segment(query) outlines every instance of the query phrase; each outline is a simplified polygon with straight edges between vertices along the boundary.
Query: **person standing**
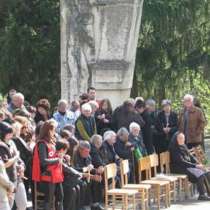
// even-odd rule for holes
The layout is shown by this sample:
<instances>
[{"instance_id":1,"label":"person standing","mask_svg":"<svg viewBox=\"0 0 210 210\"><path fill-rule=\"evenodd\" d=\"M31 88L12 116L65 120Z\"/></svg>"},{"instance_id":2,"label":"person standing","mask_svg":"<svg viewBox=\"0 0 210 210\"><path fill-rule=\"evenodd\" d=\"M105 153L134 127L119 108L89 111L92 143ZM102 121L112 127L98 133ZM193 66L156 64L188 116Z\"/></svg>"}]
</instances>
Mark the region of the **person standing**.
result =
<instances>
[{"instance_id":1,"label":"person standing","mask_svg":"<svg viewBox=\"0 0 210 210\"><path fill-rule=\"evenodd\" d=\"M202 145L202 135L204 131L205 123L205 119L202 110L199 108L194 106L193 100L194 98L192 95L188 94L184 96L183 103L184 107L179 116L178 125L179 131L184 133L186 139L186 143L189 149L197 146Z\"/></svg>"}]
</instances>

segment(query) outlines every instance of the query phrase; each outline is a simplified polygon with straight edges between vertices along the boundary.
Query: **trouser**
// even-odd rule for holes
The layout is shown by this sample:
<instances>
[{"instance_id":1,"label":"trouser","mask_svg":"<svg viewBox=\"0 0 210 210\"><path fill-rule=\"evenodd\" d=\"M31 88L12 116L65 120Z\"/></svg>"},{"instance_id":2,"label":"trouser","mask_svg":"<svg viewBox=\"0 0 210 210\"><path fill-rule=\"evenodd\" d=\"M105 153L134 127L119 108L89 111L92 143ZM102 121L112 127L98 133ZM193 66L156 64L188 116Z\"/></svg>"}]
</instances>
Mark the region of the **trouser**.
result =
<instances>
[{"instance_id":1,"label":"trouser","mask_svg":"<svg viewBox=\"0 0 210 210\"><path fill-rule=\"evenodd\" d=\"M205 175L202 175L202 176L198 178L197 184L197 188L199 193L199 195L205 195L206 191L205 186Z\"/></svg>"},{"instance_id":2,"label":"trouser","mask_svg":"<svg viewBox=\"0 0 210 210\"><path fill-rule=\"evenodd\" d=\"M24 184L22 181L18 181L13 184L16 186L16 190L15 194L13 194L10 204L11 208L13 207L14 203L15 200L16 208L18 210L26 210L27 206L27 197Z\"/></svg>"},{"instance_id":3,"label":"trouser","mask_svg":"<svg viewBox=\"0 0 210 210\"><path fill-rule=\"evenodd\" d=\"M103 196L103 192L104 186L103 188L103 183L99 182L97 182L93 181L91 185L92 193L92 202L95 203L99 203L103 202L103 198L102 194Z\"/></svg>"},{"instance_id":4,"label":"trouser","mask_svg":"<svg viewBox=\"0 0 210 210\"><path fill-rule=\"evenodd\" d=\"M44 200L45 210L50 210L54 209L54 205L56 210L63 210L63 199L64 195L63 194L63 190L62 183L56 183L56 184L45 182L40 182L38 185L38 190L43 193L44 193Z\"/></svg>"},{"instance_id":5,"label":"trouser","mask_svg":"<svg viewBox=\"0 0 210 210\"><path fill-rule=\"evenodd\" d=\"M77 191L79 191L78 188L74 187L71 187L67 185L63 185L64 197L64 203L63 201L64 210L77 210L78 208L78 198L80 193Z\"/></svg>"}]
</instances>

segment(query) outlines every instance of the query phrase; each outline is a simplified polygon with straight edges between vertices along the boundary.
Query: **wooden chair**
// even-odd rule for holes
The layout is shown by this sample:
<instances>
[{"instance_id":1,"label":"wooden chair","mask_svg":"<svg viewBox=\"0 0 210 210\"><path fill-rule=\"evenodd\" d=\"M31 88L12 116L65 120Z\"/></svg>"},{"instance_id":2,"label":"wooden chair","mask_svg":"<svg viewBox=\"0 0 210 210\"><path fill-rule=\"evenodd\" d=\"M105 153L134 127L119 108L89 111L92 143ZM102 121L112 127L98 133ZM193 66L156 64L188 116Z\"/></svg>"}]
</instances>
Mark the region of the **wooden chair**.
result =
<instances>
[{"instance_id":1,"label":"wooden chair","mask_svg":"<svg viewBox=\"0 0 210 210\"><path fill-rule=\"evenodd\" d=\"M177 192L176 187L178 183L178 178L176 177L164 174L157 174L157 168L159 165L159 158L157 154L153 154L148 157L150 157L150 161L151 167L153 170L154 177L153 175L152 179L158 180L162 180L169 181L170 183L170 198L173 198L174 203L176 200L176 196Z\"/></svg>"},{"instance_id":2,"label":"wooden chair","mask_svg":"<svg viewBox=\"0 0 210 210\"><path fill-rule=\"evenodd\" d=\"M154 202L155 201L157 200L158 209L160 209L160 204L161 198L163 198L165 202L165 206L166 208L170 206L170 192L169 194L170 188L170 183L169 181L157 180L151 179L151 171L150 158L148 155L147 157L141 158L139 161L138 167L139 169L139 180L142 180L142 172L145 172L146 180L139 182L142 184L148 184L152 186Z\"/></svg>"},{"instance_id":3,"label":"wooden chair","mask_svg":"<svg viewBox=\"0 0 210 210\"><path fill-rule=\"evenodd\" d=\"M160 159L160 163L161 173L163 173L167 175L168 176L176 177L178 180L178 185L179 199L181 200L183 198L182 195L183 194L186 196L184 197L188 197L189 193L189 189L190 183L189 183L187 175L183 174L172 174L170 171L170 154L167 150L166 152L160 153L159 157Z\"/></svg>"},{"instance_id":4,"label":"wooden chair","mask_svg":"<svg viewBox=\"0 0 210 210\"><path fill-rule=\"evenodd\" d=\"M197 159L199 163L204 164L205 164L206 159L205 154L202 147L200 146L196 146L198 147L194 147L191 149L190 150L191 155L192 155Z\"/></svg>"},{"instance_id":5,"label":"wooden chair","mask_svg":"<svg viewBox=\"0 0 210 210\"><path fill-rule=\"evenodd\" d=\"M121 160L120 164L120 168L121 180L122 188L127 189L131 189L138 190L139 194L140 192L141 209L143 210L148 209L149 195L149 191L151 188L151 186L147 184L128 184L128 175L130 171L129 167L129 163L128 160Z\"/></svg>"},{"instance_id":6,"label":"wooden chair","mask_svg":"<svg viewBox=\"0 0 210 210\"><path fill-rule=\"evenodd\" d=\"M45 197L44 193L38 192L37 188L37 184L38 183L34 182L34 210L45 210L44 201L44 195Z\"/></svg>"},{"instance_id":7,"label":"wooden chair","mask_svg":"<svg viewBox=\"0 0 210 210\"><path fill-rule=\"evenodd\" d=\"M130 206L128 205L131 204L132 204L132 209L135 210L136 210L137 203L136 201L139 194L138 190L123 189L119 189L115 188L116 181L115 183L115 181L117 173L117 167L115 163L113 163L105 166L104 176L105 178L105 209L107 209L110 207L114 210L119 202L121 202L121 207L120 209L124 210L128 210ZM111 180L111 184L110 185L109 180Z\"/></svg>"}]
</instances>

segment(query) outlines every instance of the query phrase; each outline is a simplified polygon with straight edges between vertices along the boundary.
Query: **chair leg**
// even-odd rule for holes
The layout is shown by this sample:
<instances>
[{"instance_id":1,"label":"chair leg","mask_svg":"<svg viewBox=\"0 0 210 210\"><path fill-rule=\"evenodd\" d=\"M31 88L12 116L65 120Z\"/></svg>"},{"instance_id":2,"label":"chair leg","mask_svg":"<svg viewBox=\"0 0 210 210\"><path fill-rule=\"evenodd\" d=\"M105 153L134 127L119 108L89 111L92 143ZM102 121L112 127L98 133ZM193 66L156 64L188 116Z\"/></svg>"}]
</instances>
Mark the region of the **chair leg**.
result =
<instances>
[{"instance_id":1,"label":"chair leg","mask_svg":"<svg viewBox=\"0 0 210 210\"><path fill-rule=\"evenodd\" d=\"M137 196L133 195L133 210L136 210L136 197Z\"/></svg>"},{"instance_id":2,"label":"chair leg","mask_svg":"<svg viewBox=\"0 0 210 210\"><path fill-rule=\"evenodd\" d=\"M157 186L156 192L157 194L156 193L157 199L158 210L160 210L160 186Z\"/></svg>"},{"instance_id":3,"label":"chair leg","mask_svg":"<svg viewBox=\"0 0 210 210\"><path fill-rule=\"evenodd\" d=\"M142 210L145 210L145 190L142 190L142 195L141 202L141 206Z\"/></svg>"}]
</instances>

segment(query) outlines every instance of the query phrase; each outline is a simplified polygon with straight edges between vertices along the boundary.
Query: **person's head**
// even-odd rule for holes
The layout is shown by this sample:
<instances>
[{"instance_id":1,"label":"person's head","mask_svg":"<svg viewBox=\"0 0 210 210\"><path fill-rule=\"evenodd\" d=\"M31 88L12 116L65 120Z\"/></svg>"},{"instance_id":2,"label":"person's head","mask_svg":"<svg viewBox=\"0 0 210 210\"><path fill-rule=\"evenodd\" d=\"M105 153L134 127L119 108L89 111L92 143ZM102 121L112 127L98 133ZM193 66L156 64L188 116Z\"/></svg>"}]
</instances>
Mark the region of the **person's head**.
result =
<instances>
[{"instance_id":1,"label":"person's head","mask_svg":"<svg viewBox=\"0 0 210 210\"><path fill-rule=\"evenodd\" d=\"M72 134L69 130L63 129L60 131L60 136L65 139L68 140L72 135Z\"/></svg>"},{"instance_id":2,"label":"person's head","mask_svg":"<svg viewBox=\"0 0 210 210\"><path fill-rule=\"evenodd\" d=\"M124 142L127 142L128 140L129 133L127 129L124 127L123 127L119 129L117 133L117 135L118 139L119 139Z\"/></svg>"},{"instance_id":3,"label":"person's head","mask_svg":"<svg viewBox=\"0 0 210 210\"><path fill-rule=\"evenodd\" d=\"M78 100L74 100L73 102L72 100L71 107L71 111L75 112L76 111L80 109L80 104Z\"/></svg>"},{"instance_id":4,"label":"person's head","mask_svg":"<svg viewBox=\"0 0 210 210\"><path fill-rule=\"evenodd\" d=\"M46 99L41 99L37 102L36 106L37 112L38 112L42 115L47 115L49 113L50 109L50 104L48 100Z\"/></svg>"},{"instance_id":5,"label":"person's head","mask_svg":"<svg viewBox=\"0 0 210 210\"><path fill-rule=\"evenodd\" d=\"M178 132L177 137L176 141L177 139L177 144L180 145L184 145L185 143L185 135L183 133L179 133Z\"/></svg>"},{"instance_id":6,"label":"person's head","mask_svg":"<svg viewBox=\"0 0 210 210\"><path fill-rule=\"evenodd\" d=\"M69 148L69 144L67 140L63 139L59 139L61 140L56 141L56 149L57 153L62 153L64 156L66 154Z\"/></svg>"},{"instance_id":7,"label":"person's head","mask_svg":"<svg viewBox=\"0 0 210 210\"><path fill-rule=\"evenodd\" d=\"M8 96L11 98L18 92L14 89L10 89L12 90L9 90Z\"/></svg>"},{"instance_id":8,"label":"person's head","mask_svg":"<svg viewBox=\"0 0 210 210\"><path fill-rule=\"evenodd\" d=\"M98 103L94 100L92 100L87 103L90 104L90 105L92 109L92 114L93 114L97 111L99 107Z\"/></svg>"},{"instance_id":9,"label":"person's head","mask_svg":"<svg viewBox=\"0 0 210 210\"><path fill-rule=\"evenodd\" d=\"M13 136L13 130L11 125L5 122L0 122L0 139L3 141L8 142Z\"/></svg>"},{"instance_id":10,"label":"person's head","mask_svg":"<svg viewBox=\"0 0 210 210\"><path fill-rule=\"evenodd\" d=\"M60 101L59 99L58 106L58 111L62 113L65 113L67 110L68 106L68 102L66 100L62 99Z\"/></svg>"},{"instance_id":11,"label":"person's head","mask_svg":"<svg viewBox=\"0 0 210 210\"><path fill-rule=\"evenodd\" d=\"M15 122L19 122L21 125L21 134L26 134L28 132L29 128L29 121L26 117L20 116L15 116L14 119Z\"/></svg>"},{"instance_id":12,"label":"person's head","mask_svg":"<svg viewBox=\"0 0 210 210\"><path fill-rule=\"evenodd\" d=\"M87 158L90 154L90 149L91 149L90 145L88 141L83 141L83 140L79 142L78 150L81 157L83 158Z\"/></svg>"},{"instance_id":13,"label":"person's head","mask_svg":"<svg viewBox=\"0 0 210 210\"><path fill-rule=\"evenodd\" d=\"M12 96L12 101L13 105L17 108L22 108L22 107L24 104L24 95L21 93L17 93Z\"/></svg>"},{"instance_id":14,"label":"person's head","mask_svg":"<svg viewBox=\"0 0 210 210\"><path fill-rule=\"evenodd\" d=\"M132 135L135 136L139 136L140 131L141 129L139 125L140 124L135 123L137 122L132 122L129 126L129 130Z\"/></svg>"},{"instance_id":15,"label":"person's head","mask_svg":"<svg viewBox=\"0 0 210 210\"><path fill-rule=\"evenodd\" d=\"M54 142L55 140L55 136L56 132L57 122L55 120L51 119L52 120L48 120L45 122L44 123L41 127L40 130L39 139L42 140L49 142Z\"/></svg>"},{"instance_id":16,"label":"person's head","mask_svg":"<svg viewBox=\"0 0 210 210\"><path fill-rule=\"evenodd\" d=\"M151 99L147 99L145 103L146 107L149 112L154 112L156 109L156 104L155 100Z\"/></svg>"},{"instance_id":17,"label":"person's head","mask_svg":"<svg viewBox=\"0 0 210 210\"><path fill-rule=\"evenodd\" d=\"M89 87L87 90L88 96L89 94L89 99L92 100L96 100L96 89L93 87Z\"/></svg>"},{"instance_id":18,"label":"person's head","mask_svg":"<svg viewBox=\"0 0 210 210\"><path fill-rule=\"evenodd\" d=\"M98 149L100 149L102 145L102 136L97 134L96 134L92 136L90 140L91 143Z\"/></svg>"},{"instance_id":19,"label":"person's head","mask_svg":"<svg viewBox=\"0 0 210 210\"><path fill-rule=\"evenodd\" d=\"M92 113L92 109L89 103L86 103L82 105L81 110L82 115L84 115L86 117L90 117Z\"/></svg>"},{"instance_id":20,"label":"person's head","mask_svg":"<svg viewBox=\"0 0 210 210\"><path fill-rule=\"evenodd\" d=\"M100 109L102 109L103 110L111 113L112 112L112 108L111 103L109 99L103 99L100 104Z\"/></svg>"},{"instance_id":21,"label":"person's head","mask_svg":"<svg viewBox=\"0 0 210 210\"><path fill-rule=\"evenodd\" d=\"M105 132L103 136L104 141L107 141L109 143L107 144L113 145L116 141L116 133L114 131L110 130L109 130Z\"/></svg>"},{"instance_id":22,"label":"person's head","mask_svg":"<svg viewBox=\"0 0 210 210\"><path fill-rule=\"evenodd\" d=\"M183 99L183 104L186 109L187 109L191 108L194 104L193 105L194 97L192 95L188 94L186 94Z\"/></svg>"},{"instance_id":23,"label":"person's head","mask_svg":"<svg viewBox=\"0 0 210 210\"><path fill-rule=\"evenodd\" d=\"M124 101L123 105L124 109L128 112L133 112L134 110L134 103L135 103L134 99L130 98L131 99L126 99L128 100Z\"/></svg>"},{"instance_id":24,"label":"person's head","mask_svg":"<svg viewBox=\"0 0 210 210\"><path fill-rule=\"evenodd\" d=\"M71 124L66 124L63 128L63 130L68 130L73 136L75 133L75 126Z\"/></svg>"},{"instance_id":25,"label":"person's head","mask_svg":"<svg viewBox=\"0 0 210 210\"><path fill-rule=\"evenodd\" d=\"M171 111L171 101L167 99L164 99L162 102L162 107L164 112L166 113L170 113Z\"/></svg>"},{"instance_id":26,"label":"person's head","mask_svg":"<svg viewBox=\"0 0 210 210\"><path fill-rule=\"evenodd\" d=\"M13 134L14 137L20 137L21 133L22 125L20 122L17 121L12 124Z\"/></svg>"},{"instance_id":27,"label":"person's head","mask_svg":"<svg viewBox=\"0 0 210 210\"><path fill-rule=\"evenodd\" d=\"M87 93L83 93L83 94L79 96L79 100L80 106L81 106L86 103L90 100L89 95Z\"/></svg>"},{"instance_id":28,"label":"person's head","mask_svg":"<svg viewBox=\"0 0 210 210\"><path fill-rule=\"evenodd\" d=\"M138 99L135 104L135 108L138 113L143 113L145 109L145 102L143 100L139 99Z\"/></svg>"}]
</instances>

